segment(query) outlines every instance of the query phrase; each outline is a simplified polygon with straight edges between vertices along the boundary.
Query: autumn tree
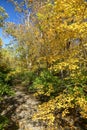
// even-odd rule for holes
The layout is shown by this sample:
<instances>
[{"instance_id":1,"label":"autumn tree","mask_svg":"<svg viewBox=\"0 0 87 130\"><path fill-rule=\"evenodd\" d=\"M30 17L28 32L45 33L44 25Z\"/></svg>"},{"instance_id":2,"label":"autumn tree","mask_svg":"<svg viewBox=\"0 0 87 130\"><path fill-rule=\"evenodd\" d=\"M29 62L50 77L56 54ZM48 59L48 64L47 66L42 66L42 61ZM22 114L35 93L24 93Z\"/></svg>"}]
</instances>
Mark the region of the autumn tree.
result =
<instances>
[{"instance_id":1,"label":"autumn tree","mask_svg":"<svg viewBox=\"0 0 87 130\"><path fill-rule=\"evenodd\" d=\"M67 121L69 126L73 128L75 123L73 118L77 119L77 115L81 115L78 119L78 125L80 119L86 120L87 116L87 109L86 111L87 103L86 99L87 87L86 89L87 83L87 37L86 39L87 31L87 2L83 0L70 0L72 1L66 0L47 1L36 9L35 16L31 18L31 22L27 24L26 23L18 25L14 25L13 23L8 24L8 25L5 29L6 32L11 35L17 40L18 44L18 57L23 68L27 68L27 70L33 71L38 75L34 78L32 87L36 91L35 95L42 99L42 103L39 107L39 112L33 117L41 120L46 121L49 126L55 126L55 123L58 128L58 120L60 125L62 121L65 121L71 117L74 123L72 125L69 120ZM28 9L31 7L27 7Z\"/></svg>"},{"instance_id":2,"label":"autumn tree","mask_svg":"<svg viewBox=\"0 0 87 130\"><path fill-rule=\"evenodd\" d=\"M47 64L47 68L50 72L51 74L47 74L47 72L41 72L41 74L39 78L38 77L34 83L34 84L37 88L37 95L50 95L51 98L53 94L53 96L56 98L50 100L46 103L40 106L40 111L37 115L37 119L42 119L49 122L49 125L54 125L55 121L57 118L55 114L55 111L61 111L62 115L62 119L64 120L68 119L65 117L72 113L76 114L73 116L76 116L77 112L81 114L83 118L87 118L87 113L86 109L85 109L87 105L86 96L86 89L87 69L86 70L87 63L86 65L87 59L86 57L87 53L86 37L87 31L86 33L87 23L87 14L86 16L87 8L86 10L87 3L83 0L76 1L72 0L71 1L63 0L57 1L59 0L55 0L54 3L49 3L44 6L40 8L37 14L39 20L38 25L43 40L42 47L41 55L40 59L38 59L40 64L45 62ZM55 79L52 83L52 79L54 79L57 78L57 82ZM56 81L57 85L53 83ZM85 101L85 103L84 107L82 107L84 103ZM50 77L52 73L53 77ZM55 92L58 96L55 96ZM80 110L78 110L79 108L80 106ZM42 62L41 60L42 57Z\"/></svg>"},{"instance_id":3,"label":"autumn tree","mask_svg":"<svg viewBox=\"0 0 87 130\"><path fill-rule=\"evenodd\" d=\"M41 35L37 26L36 27L37 19L36 13L38 9L38 8L44 4L46 3L42 1L37 0L39 1L35 2L37 1L29 1L25 0L21 2L20 1L20 5L17 1L11 0L10 0L15 6L15 7L18 12L23 13L23 18L22 16L24 22L18 25L15 24L10 22L10 23L5 24L5 27L4 28L6 33L12 36L17 42L16 41L17 45L16 47L17 57L18 55L17 59L20 60L19 66L23 68L23 67L30 68L28 67L32 68L31 65L36 64L33 62L36 62L38 57L39 55L40 57L40 45L38 41L41 36ZM24 7L25 5L25 9Z\"/></svg>"}]
</instances>

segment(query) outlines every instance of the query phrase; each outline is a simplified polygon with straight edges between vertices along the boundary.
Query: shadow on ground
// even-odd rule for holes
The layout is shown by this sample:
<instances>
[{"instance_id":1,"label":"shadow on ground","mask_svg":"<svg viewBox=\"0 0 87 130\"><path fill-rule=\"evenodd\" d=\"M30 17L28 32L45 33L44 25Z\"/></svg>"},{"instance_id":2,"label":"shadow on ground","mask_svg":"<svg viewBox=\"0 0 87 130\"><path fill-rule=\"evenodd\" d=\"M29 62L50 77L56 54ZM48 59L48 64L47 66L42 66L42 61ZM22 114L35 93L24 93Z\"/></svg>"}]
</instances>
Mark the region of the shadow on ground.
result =
<instances>
[{"instance_id":1,"label":"shadow on ground","mask_svg":"<svg viewBox=\"0 0 87 130\"><path fill-rule=\"evenodd\" d=\"M4 98L3 102L0 103L0 111L1 115L2 115L8 118L9 122L7 128L4 129L7 130L18 130L19 129L18 125L18 121L17 123L15 117L17 107L22 103L23 103L25 102L20 102L16 99L14 98L16 97L5 97L5 100Z\"/></svg>"}]
</instances>

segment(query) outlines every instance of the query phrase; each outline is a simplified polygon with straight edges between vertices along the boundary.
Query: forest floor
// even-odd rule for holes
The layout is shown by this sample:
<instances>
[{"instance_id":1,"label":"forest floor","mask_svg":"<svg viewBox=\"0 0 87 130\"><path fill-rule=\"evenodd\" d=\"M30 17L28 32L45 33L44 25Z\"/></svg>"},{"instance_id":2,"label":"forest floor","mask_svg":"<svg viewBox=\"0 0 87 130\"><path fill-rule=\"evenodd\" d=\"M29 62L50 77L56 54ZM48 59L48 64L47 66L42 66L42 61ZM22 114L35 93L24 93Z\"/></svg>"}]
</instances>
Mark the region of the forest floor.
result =
<instances>
[{"instance_id":1,"label":"forest floor","mask_svg":"<svg viewBox=\"0 0 87 130\"><path fill-rule=\"evenodd\" d=\"M39 101L34 97L32 93L29 93L26 87L22 87L21 85L17 85L12 88L15 93L14 95L10 96L5 96L3 101L1 105L0 106L0 111L1 115L5 115L9 120L9 122L8 127L4 130L47 130L49 129L45 127L47 126L42 123L43 122L37 121L33 121L32 119L32 115L33 117L34 113L38 111L38 104L40 104L40 101ZM64 128L60 127L56 129L59 130L87 130L87 124L84 123L84 120L83 122L81 120L80 125L78 121L78 127L75 127L75 129L70 129L68 126L66 129L65 125L66 126L65 124ZM54 130L52 129L48 128L50 129L48 130ZM71 120L70 121L71 123ZM86 127L83 127L84 126Z\"/></svg>"},{"instance_id":2,"label":"forest floor","mask_svg":"<svg viewBox=\"0 0 87 130\"><path fill-rule=\"evenodd\" d=\"M13 88L14 92L15 90L15 95L11 96L7 97L9 96L5 96L5 99L2 104L2 108L0 108L2 111L2 113L0 114L5 115L8 117L9 121L8 129L7 127L6 130L42 130L43 128L42 124L41 123L37 121L38 122L34 122L32 119L32 115L37 111L37 104L40 102L36 100L38 99L35 99L33 95L28 93L29 92L25 89L26 88L19 85L18 85L14 87Z\"/></svg>"}]
</instances>

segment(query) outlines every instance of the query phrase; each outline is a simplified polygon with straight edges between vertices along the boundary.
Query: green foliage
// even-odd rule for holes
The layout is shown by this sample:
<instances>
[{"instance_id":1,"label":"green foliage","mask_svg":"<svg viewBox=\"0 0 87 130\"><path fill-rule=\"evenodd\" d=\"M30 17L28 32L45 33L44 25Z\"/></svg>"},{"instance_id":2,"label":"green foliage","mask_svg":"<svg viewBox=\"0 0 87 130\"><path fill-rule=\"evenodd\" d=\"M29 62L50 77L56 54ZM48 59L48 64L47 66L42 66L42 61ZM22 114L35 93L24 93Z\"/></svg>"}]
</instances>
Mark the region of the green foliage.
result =
<instances>
[{"instance_id":1,"label":"green foliage","mask_svg":"<svg viewBox=\"0 0 87 130\"><path fill-rule=\"evenodd\" d=\"M0 102L1 104L3 99L4 101L4 96L8 95L12 95L13 93L12 89L11 91L11 85L10 87L11 83L11 79L9 78L10 79L7 78L9 73L10 73L11 69L9 65L8 66L8 62L4 59L5 54L4 57L2 53L3 49L1 49L0 52L1 52L0 55ZM3 129L7 126L8 122L8 119L5 117L1 116L1 112L0 114L0 130L5 130Z\"/></svg>"},{"instance_id":2,"label":"green foliage","mask_svg":"<svg viewBox=\"0 0 87 130\"><path fill-rule=\"evenodd\" d=\"M16 71L11 71L11 73L9 73L8 78L12 78L12 79L13 84L17 85L15 84L20 84L25 87L29 87L29 90L31 85L32 85L36 75L35 76L34 72L31 71L31 72L27 70L22 71L14 70Z\"/></svg>"},{"instance_id":3,"label":"green foliage","mask_svg":"<svg viewBox=\"0 0 87 130\"><path fill-rule=\"evenodd\" d=\"M10 95L14 93L12 92L10 86L6 84L0 83L0 97L3 97L5 95Z\"/></svg>"},{"instance_id":4,"label":"green foliage","mask_svg":"<svg viewBox=\"0 0 87 130\"><path fill-rule=\"evenodd\" d=\"M0 130L5 130L6 126L8 125L8 119L6 117L2 116L0 116Z\"/></svg>"},{"instance_id":5,"label":"green foliage","mask_svg":"<svg viewBox=\"0 0 87 130\"><path fill-rule=\"evenodd\" d=\"M39 110L34 117L41 120L46 121L49 126L57 124L60 119L62 125L62 119L66 120L68 116L75 118L81 118L87 119L87 62L87 24L87 3L83 0L55 0L53 4L49 1L44 4L44 6L39 7L36 16L30 24L26 18L26 22L22 25L16 25L13 23L8 23L5 31L12 36L17 40L17 46L15 48L15 56L14 60L15 66L15 71L11 72L7 75L5 69L6 67L3 67L4 69L1 69L1 82L7 82L10 78L15 82L13 83L20 81L24 86L28 86L30 92L35 92L35 96L45 99L46 96L48 98L42 102L43 103L39 106ZM20 71L16 70L20 67ZM33 24L31 23L36 22ZM29 21L29 16L28 19Z\"/></svg>"},{"instance_id":6,"label":"green foliage","mask_svg":"<svg viewBox=\"0 0 87 130\"><path fill-rule=\"evenodd\" d=\"M35 74L33 72L27 71L25 71L21 73L21 77L22 83L25 87L26 86L32 85L33 79L34 81Z\"/></svg>"},{"instance_id":7,"label":"green foliage","mask_svg":"<svg viewBox=\"0 0 87 130\"><path fill-rule=\"evenodd\" d=\"M33 82L33 88L38 91L36 93L35 95L39 96L44 95L42 96L47 96L51 98L54 96L56 96L59 92L63 91L64 87L63 89L63 83L62 79L61 79L58 77L53 75L52 72L51 72L48 70L42 70L38 76L37 76Z\"/></svg>"},{"instance_id":8,"label":"green foliage","mask_svg":"<svg viewBox=\"0 0 87 130\"><path fill-rule=\"evenodd\" d=\"M8 81L5 81L6 75L4 73L4 77L3 75L0 75L1 76L3 77L1 77L0 78L0 101L1 103L4 99L4 96L6 95L10 95L8 96L13 95L13 90L12 92L10 85L9 87ZM6 127L8 123L8 121L6 117L2 117L0 114L0 130L4 130L4 127Z\"/></svg>"},{"instance_id":9,"label":"green foliage","mask_svg":"<svg viewBox=\"0 0 87 130\"><path fill-rule=\"evenodd\" d=\"M9 78L8 80L7 77L8 75L11 70L11 69L6 62L7 61L3 61L1 58L0 71L0 83L5 84L10 84L11 80L10 82L11 79Z\"/></svg>"}]
</instances>

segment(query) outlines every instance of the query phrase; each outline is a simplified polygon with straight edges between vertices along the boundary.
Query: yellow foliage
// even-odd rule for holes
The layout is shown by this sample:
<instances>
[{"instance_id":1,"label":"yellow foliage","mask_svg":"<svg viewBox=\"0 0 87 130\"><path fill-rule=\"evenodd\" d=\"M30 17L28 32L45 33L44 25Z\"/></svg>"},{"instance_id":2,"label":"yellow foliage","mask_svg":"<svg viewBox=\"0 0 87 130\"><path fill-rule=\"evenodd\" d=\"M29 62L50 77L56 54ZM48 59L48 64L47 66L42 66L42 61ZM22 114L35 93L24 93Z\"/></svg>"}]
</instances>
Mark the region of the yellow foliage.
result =
<instances>
[{"instance_id":1,"label":"yellow foliage","mask_svg":"<svg viewBox=\"0 0 87 130\"><path fill-rule=\"evenodd\" d=\"M67 114L70 114L68 113L73 114L69 112L69 108L73 109L73 113L76 108L77 109L78 109L78 105L79 106L81 110L80 113L84 118L87 118L87 108L86 110L87 106L87 102L84 96L80 96L80 92L78 92L79 90L76 86L74 89L74 94L70 94L66 92L68 91L65 91L55 98L47 102L42 104L43 105L39 105L38 111L39 112L35 114L33 118L35 121L35 119L39 119L45 121L47 121L49 125L54 125L54 121L55 121L57 115L53 114L55 113L55 110L59 110L63 109L62 112L62 118L67 116Z\"/></svg>"},{"instance_id":2,"label":"yellow foliage","mask_svg":"<svg viewBox=\"0 0 87 130\"><path fill-rule=\"evenodd\" d=\"M10 33L17 39L19 44L18 45L18 54L20 58L19 68L23 67L36 72L38 77L41 76L40 79L45 76L41 73L44 69L48 71L49 70L51 74L55 77L55 75L57 76L58 80L58 86L51 83L46 80L45 81L47 83L45 87L44 83L44 79L39 81L43 81L43 82L35 84L36 89L37 87L37 92L34 96L41 95L42 95L50 97L50 100L40 105L38 109L38 114L34 115L34 119L37 119L45 121L50 125L53 125L56 119L55 111L57 110L62 111L62 118L67 116L69 114L73 114L69 112L71 108L74 112L79 106L81 110L78 112L85 118L87 118L87 102L85 98L84 91L82 95L79 89L79 85L83 88L84 83L87 87L86 76L87 78L87 2L83 0L54 0L54 4L49 1L38 9L37 14L36 24L35 26L31 24L28 28L26 25L20 26L13 26L13 24L10 24L10 28L11 28L9 32ZM54 91L56 94L56 96L54 95L54 99L52 99L51 94L54 94ZM59 86L62 92L58 92L57 89ZM72 94L68 89L72 88ZM60 80L61 80L63 85L60 85ZM10 75L15 75L15 73L11 73ZM54 90L55 85L56 87L56 92ZM8 28L9 30L9 25ZM63 86L64 88L61 87Z\"/></svg>"}]
</instances>

